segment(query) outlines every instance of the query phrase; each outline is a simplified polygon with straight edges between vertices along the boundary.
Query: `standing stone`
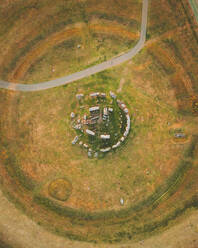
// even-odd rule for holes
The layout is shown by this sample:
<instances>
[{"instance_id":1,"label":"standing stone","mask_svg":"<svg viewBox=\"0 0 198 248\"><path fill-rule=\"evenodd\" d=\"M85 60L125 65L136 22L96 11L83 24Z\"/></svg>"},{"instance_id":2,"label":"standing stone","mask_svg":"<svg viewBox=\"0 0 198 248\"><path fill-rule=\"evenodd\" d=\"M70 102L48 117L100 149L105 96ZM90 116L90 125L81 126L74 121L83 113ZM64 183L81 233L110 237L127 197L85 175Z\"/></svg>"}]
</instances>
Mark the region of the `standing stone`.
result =
<instances>
[{"instance_id":1,"label":"standing stone","mask_svg":"<svg viewBox=\"0 0 198 248\"><path fill-rule=\"evenodd\" d=\"M71 116L70 114L71 118L73 118L75 117L75 113L73 112L71 112Z\"/></svg>"},{"instance_id":2,"label":"standing stone","mask_svg":"<svg viewBox=\"0 0 198 248\"><path fill-rule=\"evenodd\" d=\"M81 100L84 96L84 94L77 94L76 96L77 100Z\"/></svg>"},{"instance_id":3,"label":"standing stone","mask_svg":"<svg viewBox=\"0 0 198 248\"><path fill-rule=\"evenodd\" d=\"M98 152L95 152L94 157L97 158L98 158Z\"/></svg>"},{"instance_id":4,"label":"standing stone","mask_svg":"<svg viewBox=\"0 0 198 248\"><path fill-rule=\"evenodd\" d=\"M124 199L122 197L120 200L120 204L123 205L124 205Z\"/></svg>"},{"instance_id":5,"label":"standing stone","mask_svg":"<svg viewBox=\"0 0 198 248\"><path fill-rule=\"evenodd\" d=\"M111 98L116 99L116 96L111 90L110 93Z\"/></svg>"}]
</instances>

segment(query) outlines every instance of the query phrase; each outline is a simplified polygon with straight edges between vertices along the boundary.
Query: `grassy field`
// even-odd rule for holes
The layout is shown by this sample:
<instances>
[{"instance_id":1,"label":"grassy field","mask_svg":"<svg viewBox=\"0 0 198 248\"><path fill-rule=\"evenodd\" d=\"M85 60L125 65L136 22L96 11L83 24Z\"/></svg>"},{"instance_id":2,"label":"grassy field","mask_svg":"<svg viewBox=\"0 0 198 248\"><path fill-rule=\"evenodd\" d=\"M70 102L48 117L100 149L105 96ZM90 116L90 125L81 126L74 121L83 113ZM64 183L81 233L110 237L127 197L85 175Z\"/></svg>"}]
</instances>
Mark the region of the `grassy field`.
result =
<instances>
[{"instance_id":1,"label":"grassy field","mask_svg":"<svg viewBox=\"0 0 198 248\"><path fill-rule=\"evenodd\" d=\"M118 199L123 197L125 201L123 216L130 210L142 208L148 200L151 204L160 195L171 194L174 188L174 178L178 177L173 175L173 186L167 189L168 179L179 165L182 169L184 164L180 164L183 154L188 147L189 143L179 146L173 145L169 131L173 124L179 122L192 135L189 127L194 125L184 121L174 108L153 96L145 93L143 89L134 87L139 80L135 79L131 81L131 63L129 62L121 67L92 77L76 83L78 88L71 85L37 93L18 93L11 97L13 105L3 104L11 107L9 121L12 126L12 135L8 126L2 127L3 140L8 140L9 134L11 140L17 140L4 145L6 153L4 162L6 166L2 173L12 176L12 181L17 179L19 186L15 193L19 201L26 205L34 204L37 218L42 222L42 213L39 218L40 207L43 205L49 209L53 210L54 214L48 212L50 219L58 218L55 213L66 218L72 217L74 223L84 223L83 219L103 218L103 210L106 217L111 216L118 217L115 211L123 211ZM130 136L125 145L115 153L111 153L101 160L88 159L85 151L78 147L74 147L70 144L74 134L70 126L70 112L77 109L75 95L77 93L90 92L99 90L104 91L114 90L116 92L120 87L120 80L125 80L122 90L118 95L120 99L123 99L129 108L132 118L132 127L134 134ZM54 201L48 193L48 186L50 182L64 174L72 183L72 195L67 201L62 203ZM116 238L109 237L105 241L125 239L131 235L124 235ZM61 227L61 219L56 228L57 233L67 234ZM7 116L6 111L2 119L2 123L6 123ZM88 238L98 240L99 236L95 234ZM78 230L76 235L70 237L82 238ZM123 73L127 69L129 73ZM164 85L164 90L168 86ZM79 216L75 220L74 216ZM10 191L12 187L10 182ZM147 213L144 218L148 217Z\"/></svg>"},{"instance_id":2,"label":"grassy field","mask_svg":"<svg viewBox=\"0 0 198 248\"><path fill-rule=\"evenodd\" d=\"M193 10L196 20L198 21L198 1L196 0L189 0L191 6Z\"/></svg>"},{"instance_id":3,"label":"grassy field","mask_svg":"<svg viewBox=\"0 0 198 248\"><path fill-rule=\"evenodd\" d=\"M197 161L198 150L197 113L192 109L198 95L197 41L196 28L186 1L162 1L160 6L157 0L150 2L149 23L145 48L132 60L120 66L68 85L40 92L28 93L0 91L0 105L5 107L0 109L0 125L1 163L0 172L2 189L9 198L27 214L37 222L57 234L82 241L115 243L124 242L135 242L159 233L170 227L198 206L197 192L198 188L197 178L198 174ZM36 82L54 78L85 67L103 60L127 49L134 37L138 38L140 1L120 3L113 0L115 8L107 9L111 1L98 4L94 1L78 2L83 8L75 8L69 0L66 8L72 8L72 19L66 28L61 22L61 13L57 18L57 27L52 22L42 27L42 39L33 39L21 45L22 50L11 57L17 41L12 40L13 46L4 51L4 55L9 54L6 60L1 62L1 74L3 78L21 81ZM78 146L72 146L71 142L76 133L71 128L70 113L80 107L74 96L79 93L90 93L96 91L105 92L114 91L130 110L132 132L123 146L101 159L89 159L86 152ZM70 193L60 201L52 197L49 192L49 185L60 178L66 178L70 184ZM182 129L189 136L187 140L176 143L171 130ZM35 6L31 16L47 11L42 2ZM16 27L11 25L12 16L7 15L11 35L23 19L16 17L17 23ZM62 8L50 8L51 15L58 12ZM128 7L133 4L135 12L130 14ZM115 10L120 7L123 11L117 17ZM1 32L5 34L6 40L9 35L2 27ZM48 18L39 14L37 26L42 18ZM76 20L80 10L82 19ZM124 198L124 205L120 204L120 198ZM20 3L17 8L23 13ZM10 5L10 11L17 7ZM1 39L2 44L6 47L6 42ZM105 41L102 46L99 40ZM77 48L78 43L81 47Z\"/></svg>"},{"instance_id":4,"label":"grassy field","mask_svg":"<svg viewBox=\"0 0 198 248\"><path fill-rule=\"evenodd\" d=\"M88 1L84 2L80 1L75 2L71 1L58 0L55 8L53 1L43 1L40 3L34 0L25 4L19 0L4 6L0 10L0 17L2 21L0 29L1 38L0 40L2 56L0 60L1 67L0 76L2 79L9 80L16 82L35 83L53 78L60 77L87 67L105 60L129 49L136 43L139 38L141 15L142 1L139 0L127 1L121 4L114 0L108 1L103 1L98 4L97 1ZM25 24L22 28L23 22Z\"/></svg>"},{"instance_id":5,"label":"grassy field","mask_svg":"<svg viewBox=\"0 0 198 248\"><path fill-rule=\"evenodd\" d=\"M128 139L126 146L115 152L111 152L106 158L99 160L91 160L87 158L86 152L79 147L72 146L71 141L75 135L75 131L71 129L70 118L70 113L77 108L76 103L75 94L79 92L84 92L91 84L90 91L97 90L105 91L107 88L117 90L113 83L117 80L113 75L118 73L112 72L106 73L105 77L109 77L108 85L103 82L104 73L89 79L90 83L86 80L80 84L78 82L78 91L73 92L73 85L43 92L37 94L33 93L28 94L20 93L16 100L17 104L16 113L20 113L20 116L12 116L16 127L15 135L17 135L19 140L19 144L26 144L22 150L18 143L13 148L12 154L17 154L15 160L19 162L21 169L32 178L39 183L52 178L57 174L64 173L69 176L72 181L74 195L78 195L80 199L71 199L71 203L67 202L68 206L86 209L86 205L90 205L90 210L96 210L102 206L108 209L115 208L119 208L119 198L123 194L126 199L126 203L136 202L135 193L142 183L144 190L136 196L141 200L141 195L150 194L150 190L155 189L155 176L158 175L159 182L163 182L163 177L167 174L165 166L161 166L162 171L154 165L158 158L158 151L165 148L170 141L167 123L167 118L171 122L175 121L177 115L172 111L166 113L166 106L160 106L134 89L130 84L126 85L125 98L130 91L130 94L125 101L129 108L132 116L132 127L131 138ZM93 192L90 195L90 201L86 201L88 188L92 188ZM144 143L149 145L144 151L147 155L143 156L141 150ZM161 158L161 164L165 164L168 158L166 155ZM146 171L150 171L145 180L140 180ZM156 119L160 119L161 127L156 126ZM174 145L168 148L174 154ZM132 100L134 105L129 106L128 102ZM126 180L131 183L126 187L125 184ZM152 113L147 112L150 105ZM106 190L108 191L107 196L102 193ZM106 179L103 178L104 174L107 175ZM109 177L111 177L111 182L109 185ZM91 199L95 193L95 199ZM159 138L159 133L163 134ZM42 173L38 172L42 168ZM31 106L34 102L34 108ZM174 160L178 161L179 157ZM66 104L70 101L70 105ZM143 174L139 174L142 170ZM120 98L123 98L120 93ZM114 162L116 158L116 165ZM131 171L130 175L127 174Z\"/></svg>"}]
</instances>

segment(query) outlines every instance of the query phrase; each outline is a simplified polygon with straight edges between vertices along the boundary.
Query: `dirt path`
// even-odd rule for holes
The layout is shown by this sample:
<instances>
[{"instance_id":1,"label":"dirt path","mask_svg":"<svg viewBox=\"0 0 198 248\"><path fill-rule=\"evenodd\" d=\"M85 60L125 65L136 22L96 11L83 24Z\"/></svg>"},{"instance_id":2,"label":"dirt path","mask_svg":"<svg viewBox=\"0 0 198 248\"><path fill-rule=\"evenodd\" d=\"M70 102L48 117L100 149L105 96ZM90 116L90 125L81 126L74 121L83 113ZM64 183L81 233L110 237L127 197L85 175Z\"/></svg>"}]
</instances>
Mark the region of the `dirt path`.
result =
<instances>
[{"instance_id":1,"label":"dirt path","mask_svg":"<svg viewBox=\"0 0 198 248\"><path fill-rule=\"evenodd\" d=\"M128 52L120 56L116 57L113 58L100 64L96 65L86 69L69 75L68 76L49 81L41 83L35 84L17 84L4 81L0 80L0 88L1 88L18 91L38 91L47 89L63 85L68 84L72 82L92 75L118 65L134 57L144 46L144 45L146 38L147 23L148 11L148 1L150 0L143 0L142 14L141 31L140 38L138 42L134 48L133 48Z\"/></svg>"}]
</instances>

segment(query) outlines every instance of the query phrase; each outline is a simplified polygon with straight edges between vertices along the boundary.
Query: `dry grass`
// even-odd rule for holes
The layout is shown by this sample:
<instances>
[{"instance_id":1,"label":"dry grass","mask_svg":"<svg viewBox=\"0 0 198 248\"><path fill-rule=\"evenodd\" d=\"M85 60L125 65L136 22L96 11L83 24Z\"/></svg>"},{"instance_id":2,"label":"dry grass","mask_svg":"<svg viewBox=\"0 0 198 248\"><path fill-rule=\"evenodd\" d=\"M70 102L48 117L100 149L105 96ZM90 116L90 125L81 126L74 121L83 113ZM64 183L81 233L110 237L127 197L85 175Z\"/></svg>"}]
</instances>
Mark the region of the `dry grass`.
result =
<instances>
[{"instance_id":1,"label":"dry grass","mask_svg":"<svg viewBox=\"0 0 198 248\"><path fill-rule=\"evenodd\" d=\"M60 178L51 182L48 187L48 191L50 196L58 200L62 201L66 201L68 199L70 195L72 190L72 186L70 182L69 181L65 179Z\"/></svg>"},{"instance_id":2,"label":"dry grass","mask_svg":"<svg viewBox=\"0 0 198 248\"><path fill-rule=\"evenodd\" d=\"M66 69L68 66L68 61L72 61L75 57L81 55L77 51L77 46L75 47L72 45L77 43L72 40L79 39L80 45L84 51L81 52L85 52L85 49L88 49L87 45L88 39L85 37L89 31L94 34L98 34L102 33L115 36L120 36L122 42L125 37L129 40L135 40L139 37L137 33L133 33L126 30L121 27L108 25L91 24L87 27L84 23L77 24L68 26L63 30L57 33L53 34L45 40L39 43L24 57L19 61L18 61L17 65L9 77L10 82L22 80L30 67L31 71L31 66L37 62L41 58L48 62L46 58L50 48L52 48L57 45L67 41L67 40L71 40L71 47L73 51L69 53L65 59L65 63L64 65ZM51 63L51 68L52 66L55 70L57 66L56 60L59 64L60 54L58 52L58 56L54 58ZM90 62L93 58L87 54L87 61L88 62L84 61L84 66L88 66ZM74 72L67 70L62 70L64 76L67 71L67 73ZM48 65L44 64L42 66L42 70L45 70ZM61 74L54 73L56 77L61 76ZM94 54L94 51L89 51L90 54ZM41 79L44 75L42 72ZM99 53L97 57L100 57ZM68 47L65 48L68 49Z\"/></svg>"},{"instance_id":3,"label":"dry grass","mask_svg":"<svg viewBox=\"0 0 198 248\"><path fill-rule=\"evenodd\" d=\"M36 93L7 93L1 89L1 105L6 107L1 109L1 143L4 148L1 153L1 165L2 188L21 203L34 220L39 221L49 229L65 236L67 231L78 236L68 236L74 239L86 239L90 241L118 242L131 239L136 240L148 237L154 232L160 232L166 226L171 226L173 222L188 209L197 206L192 200L197 190L197 158L198 150L196 141L197 131L197 118L192 113L192 103L197 94L197 47L195 30L186 7L185 1L162 0L160 7L157 0L150 3L149 26L148 37L153 39L142 52L131 61L111 70L93 76L67 86ZM77 146L72 147L71 142L74 135L68 119L70 112L79 107L75 102L75 94L84 92L101 91L109 92L110 90L117 91L119 98L124 100L129 108L132 118L132 131L125 145L115 153L110 153L102 159L97 160L88 159L86 153ZM55 51L63 52L68 56L68 48L53 46L65 40L68 31L57 30L56 34L46 32L43 40L33 44L24 56L18 56L16 65L10 70L8 66L6 77L15 75L18 80L22 78L33 80L54 77L46 72ZM82 31L88 34L88 39L82 38L84 48L83 52L90 52L88 48L91 43L95 48L94 37L104 38L111 27L118 22L118 19L110 20L110 16L114 13L115 8L107 8L113 1L107 1L103 4L93 1L86 13L92 13L95 18L87 18L85 23L89 22L89 27L74 26L70 30L79 30L78 34ZM72 193L66 202L58 203L46 195L46 185L64 175L72 182ZM111 45L113 40L115 46L120 47L119 42L115 38L120 30L127 40L132 40L138 32L128 32L131 22L124 28L123 21L132 20L128 8L124 8L123 12L119 14L120 25L114 28L103 52ZM175 124L180 123L192 139L187 144L174 144L168 131ZM58 75L62 75L65 64L63 56L55 69ZM8 60L2 62L2 73L6 63L12 60L11 50L6 49L3 54L8 54ZM94 63L99 53L94 53L93 57L88 57L89 63ZM21 47L25 47L25 43L19 41L22 37L15 37ZM39 54L44 49L43 60L37 61ZM120 4L120 8L128 7L129 1ZM14 51L15 43L12 39L9 43ZM125 203L122 207L119 201L123 196ZM119 10L119 1L114 1L115 7ZM35 16L36 11L32 9L29 15ZM29 39L26 27L23 34ZM168 237L162 237L163 242L167 242ZM73 38L78 42L76 33ZM102 12L105 14L99 22ZM43 194L47 199L39 198ZM17 30L13 28L10 35ZM23 64L23 60L28 62ZM43 71L38 68L43 67ZM45 43L46 38L49 42ZM148 200L142 203L144 199ZM111 212L104 211L115 210Z\"/></svg>"},{"instance_id":4,"label":"dry grass","mask_svg":"<svg viewBox=\"0 0 198 248\"><path fill-rule=\"evenodd\" d=\"M86 1L86 3L60 0L56 2L56 7L54 7L54 2L50 0L46 2L37 2L33 0L25 4L20 1L16 1L2 6L0 13L2 24L0 27L0 32L2 35L0 41L1 46L0 50L1 54L0 62L1 66L0 72L1 78L16 81L23 80L23 75L33 63L43 55L46 50L64 41L68 40L77 35L79 40L87 44L80 44L87 48L82 51L89 50L89 52L82 60L75 64L76 54L80 50L75 47L73 53L68 54L70 58L64 65L66 69L69 65L71 70L62 70L62 74L55 75L49 74L47 79L73 72L91 64L98 62L121 52L133 46L134 42L139 38L141 14L142 1L128 1L123 4L117 4L117 1L112 1L111 9L109 7L110 1L101 4L102 10L99 8L95 9L97 4L93 1ZM104 39L102 33L105 33L111 43L112 48L114 49L113 54L108 43L103 41L103 46L105 49L105 58L102 50L97 52L97 48L90 47L91 42L97 44L97 39L91 36L98 34L100 39ZM117 35L122 37L117 44L113 41ZM52 64L47 60L43 67L47 67ZM60 63L62 58L57 57L55 61ZM117 11L118 5L121 10L118 15ZM92 25L97 19L98 25ZM73 26L72 30L67 30ZM88 60L85 59L88 54ZM106 13L108 9L109 15ZM116 12L116 16L112 14Z\"/></svg>"}]
</instances>

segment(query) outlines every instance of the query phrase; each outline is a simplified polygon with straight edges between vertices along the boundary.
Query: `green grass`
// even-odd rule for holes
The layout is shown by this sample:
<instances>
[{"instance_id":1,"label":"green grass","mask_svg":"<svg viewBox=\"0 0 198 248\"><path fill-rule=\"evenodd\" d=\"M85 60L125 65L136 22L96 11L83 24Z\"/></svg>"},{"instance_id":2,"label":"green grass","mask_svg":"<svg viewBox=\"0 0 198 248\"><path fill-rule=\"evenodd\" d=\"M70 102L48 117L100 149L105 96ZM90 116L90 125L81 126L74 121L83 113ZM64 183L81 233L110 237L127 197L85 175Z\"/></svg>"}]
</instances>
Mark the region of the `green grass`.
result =
<instances>
[{"instance_id":1,"label":"green grass","mask_svg":"<svg viewBox=\"0 0 198 248\"><path fill-rule=\"evenodd\" d=\"M29 68L29 69L22 80L25 83L35 83L49 80L53 78L57 78L81 70L85 69L89 67L105 61L117 55L121 52L126 52L129 48L133 47L136 42L134 41L126 41L126 39L118 38L114 37L110 37L110 35L105 35L101 34L96 37L89 35L87 38L87 44L85 44L85 48L77 50L77 45L82 43L82 37L77 37L63 43L52 48L47 50L46 53L36 60ZM104 36L102 44L97 41ZM55 72L52 73L52 66L55 67Z\"/></svg>"},{"instance_id":2,"label":"green grass","mask_svg":"<svg viewBox=\"0 0 198 248\"><path fill-rule=\"evenodd\" d=\"M121 188L130 194L126 186L123 184L126 179L127 172L128 166L131 162L129 159L131 155L136 164L137 159L134 155L146 141L142 138L147 136L148 132L154 129L155 123L153 119L148 120L142 123L133 114L135 109L139 108L139 115L144 115L145 119L148 112L148 105L152 109L152 113L157 117L160 111L160 116L167 116L167 110L165 106L161 107L151 98L141 93L130 85L126 85L124 92L125 97L123 99L123 94L119 96L126 104L130 109L133 118L135 138L140 137L140 144L135 146L131 135L121 149L114 154L97 161L88 161L78 147L74 148L75 152L62 153L61 147L65 152L65 147L70 150L71 137L65 138L64 132L71 130L69 124L65 119L70 113L73 107L76 108L73 104L75 100L75 95L80 90L82 93L86 88L87 94L98 90L103 91L108 88L116 91L119 85L118 83L119 79L115 79L115 73L118 69L114 69L94 76L82 81L76 89L71 85L43 92L25 94L21 92L18 108L22 116L26 116L27 109L33 122L38 118L37 107L37 103L41 107L42 103L42 112L39 111L39 116L42 114L42 121L39 117L39 123L48 123L48 129L41 140L48 140L47 144L50 140L55 141L53 137L63 137L58 142L58 146L54 143L53 147L56 147L56 155L50 146L43 149L37 153L39 162L43 163L43 159L45 159L44 163L51 164L55 161L64 166L63 161L75 161L77 157L83 159L83 164L80 165L82 169L82 178L84 173L87 177L96 175L102 177L103 173L107 174L111 172L111 178L114 178L113 170L119 170L118 176L122 183ZM141 195L139 194L137 198L138 205L134 204L129 208L116 212L115 210L92 214L83 210L76 211L71 208L61 206L41 194L37 191L34 199L35 203L46 207L59 215L71 218L74 223L82 224L86 221L91 221L99 219L120 222L132 212L141 210L146 203L141 200L146 200L149 192L142 191ZM144 162L143 169L144 168L150 166L152 177L146 181L154 182L155 176L152 171L154 161L152 156L148 153L144 153L147 157L147 161ZM135 188L146 187L146 183L138 179L138 176L130 182L130 187ZM155 139L160 135L164 136L163 140L167 139L169 133L156 126ZM161 194L165 191L164 187L160 192L156 193L150 201L153 202ZM75 173L72 177L71 173L68 178L74 183L79 180ZM135 168L132 164L132 168L135 173L140 173L142 168ZM57 106L56 114L52 119L51 116L54 110L53 106ZM26 159L27 152L23 158L27 161L35 160L35 157ZM68 160L63 156L70 154L72 157ZM50 129L55 127L57 131L53 134ZM116 241L110 234L109 240ZM169 110L171 114L174 120L175 114ZM107 187L109 183L104 181L104 186ZM130 237L131 233L127 234L125 238ZM34 103L34 109L29 107ZM69 168L69 166L65 168L65 173ZM113 165L116 158L116 167ZM132 100L132 105L127 104ZM92 235L89 240L94 240ZM108 166L103 165L108 162ZM61 170L57 166L56 170ZM153 152L157 154L158 150ZM22 155L18 154L18 158ZM67 103L69 100L69 106Z\"/></svg>"},{"instance_id":3,"label":"green grass","mask_svg":"<svg viewBox=\"0 0 198 248\"><path fill-rule=\"evenodd\" d=\"M197 0L189 0L189 2L193 10L195 17L198 23L198 4Z\"/></svg>"},{"instance_id":4,"label":"green grass","mask_svg":"<svg viewBox=\"0 0 198 248\"><path fill-rule=\"evenodd\" d=\"M80 211L75 211L72 209L66 208L62 208L55 203L44 197L37 195L34 199L37 204L42 204L48 209L55 212L59 215L68 217L72 219L72 223L75 224L86 225L84 224L88 222L95 221L94 222L101 220L102 228L105 229L105 221L110 220L106 223L114 223L119 224L120 232L114 232L106 236L106 239L103 238L103 242L116 243L125 240L130 240L133 236L133 241L136 236L140 238L147 236L154 232L158 232L168 225L177 218L182 216L188 209L197 208L198 200L197 196L195 194L189 201L184 201L181 206L177 208L176 207L174 211L170 211L167 215L159 220L153 220L148 222L145 215L145 211L149 212L155 208L160 201L165 200L165 193L166 195L166 200L176 191L186 170L190 169L190 163L183 161L174 174L167 182L167 185L165 189L156 191L156 193L148 199L143 202L132 208L122 210L118 212L113 211L100 213L91 214ZM90 242L98 241L98 234L94 239L90 240L84 239ZM129 219L130 214L133 213L133 217L136 211L136 217ZM140 227L139 223L142 223L144 220L146 224ZM58 233L63 236L67 236L67 234L63 232ZM77 235L74 240L82 240ZM188 151L192 149L192 144ZM127 232L125 226L128 226ZM142 210L144 214L141 215ZM123 232L121 227L123 227ZM98 221L97 226L99 225Z\"/></svg>"},{"instance_id":5,"label":"green grass","mask_svg":"<svg viewBox=\"0 0 198 248\"><path fill-rule=\"evenodd\" d=\"M134 213L134 211L140 211L150 207L155 208L159 203L161 201L175 193L185 174L192 166L192 162L182 160L176 170L170 178L150 196L146 199L136 205L123 210L117 211L108 211L99 213L95 213L91 214L87 212L80 211L65 207L61 207L57 204L51 200L47 198L40 195L35 195L34 200L38 203L43 205L53 211L62 216L66 216L81 222L82 221L105 220L109 219L116 218L120 219L128 217L130 213ZM186 159L192 159L194 155L195 147L197 144L197 138L196 136L192 143L185 153Z\"/></svg>"},{"instance_id":6,"label":"green grass","mask_svg":"<svg viewBox=\"0 0 198 248\"><path fill-rule=\"evenodd\" d=\"M132 7L134 17L126 16L121 14L105 13L99 9L96 12L94 2L88 1L85 3L59 0L55 8L53 1L49 0L44 3L37 3L33 1L26 3L20 1L11 3L6 7L0 9L0 17L2 20L0 27L0 32L2 39L0 40L2 55L3 56L6 46L10 46L5 56L1 62L0 77L5 80L9 79L9 75L17 65L21 63L26 55L40 42L45 40L55 33L59 32L65 28L77 23L83 23L88 26L95 18L102 24L107 22L113 24L118 23L125 29L135 33L139 32L140 28L141 12L142 2L137 1L127 2L128 8ZM17 78L16 81L23 81L26 83L36 83L39 81L49 80L55 77L59 77L88 67L97 63L104 61L109 58L127 50L133 46L137 40L130 40L110 34L105 35L96 33L89 30L86 31L86 35L83 35L83 31L65 45L63 50L59 47L60 54L53 57L54 61L57 65L58 70L54 74L50 74L49 67L53 62L52 58L58 47L51 47L51 51L47 51L42 57L38 57L36 62L30 66L26 76L22 78ZM78 54L78 49L69 50L72 43L76 44L79 40L86 39L84 52L85 56ZM39 72L43 75L38 75L39 63L44 70ZM97 39L103 39L102 45L97 42ZM25 22L24 31L20 28ZM107 5L111 3L103 3L103 5ZM14 38L17 31L17 39ZM111 10L114 10L111 5ZM16 45L20 43L20 46ZM60 56L64 54L66 56ZM46 71L49 73L44 73Z\"/></svg>"},{"instance_id":7,"label":"green grass","mask_svg":"<svg viewBox=\"0 0 198 248\"><path fill-rule=\"evenodd\" d=\"M10 177L11 177L18 181L21 186L30 191L33 191L35 186L35 185L34 181L30 178L29 179L20 168L18 164L14 155L10 153L9 155L8 153L8 157L5 161L5 166L8 173Z\"/></svg>"},{"instance_id":8,"label":"green grass","mask_svg":"<svg viewBox=\"0 0 198 248\"><path fill-rule=\"evenodd\" d=\"M10 194L10 199L15 201L23 207L23 211L36 221L55 233L74 240L115 243L143 239L172 226L182 216L187 215L190 210L197 209L198 200L194 193L197 186L197 166L195 162L197 158L197 122L191 115L187 117L178 112L176 99L173 93L172 78L177 72L177 67L164 63L148 46L139 53L134 59L120 66L68 85L41 92L27 93L18 93L9 98L3 90L0 91L0 103L5 107L0 109L0 126L1 130L0 141L4 148L7 157L1 159L2 165L0 172L6 172L20 187L6 187L7 178L2 179L2 188ZM98 159L88 159L86 152L79 147L70 145L75 133L71 128L69 117L71 111L78 109L75 97L76 93L84 93L88 94L95 91L105 92L114 91L130 110L131 119L133 129L123 146L118 150ZM188 74L192 81L196 82L196 67L193 61L196 56L194 43L196 39L192 35L186 24L186 13L182 7L183 1L177 2L171 0L159 6L158 0L151 3L148 37L153 38L173 29L174 34L170 33L159 43L170 56L175 55L179 64ZM62 62L57 63L57 76L62 73L68 55L74 53L75 47L80 40L76 39L71 41L64 42L52 48L28 70L26 77L36 82L51 77L48 66L60 56ZM65 203L51 199L46 191L47 184L63 175L68 178L72 185L72 194ZM111 55L125 47L129 47L129 43L125 39L124 46L119 45L124 41L111 36L100 36L107 44L103 51L101 45L94 43L99 36L94 35L85 40L86 45L93 44L91 57L101 54L101 59L91 61L89 65L106 58L105 49L110 47L113 38L115 46L110 50ZM189 133L190 143L176 145L172 143L171 125L178 121L184 130ZM177 27L184 26L180 32L191 37L192 45L178 35ZM104 14L102 18L106 19L115 18L121 22L125 22L125 17ZM80 16L87 24L91 15L87 16L84 11L84 6L82 2ZM69 70L81 68L78 63L83 62L83 58L80 54L76 58L76 65L72 65ZM72 8L72 1L69 5L59 10L63 18L66 9ZM124 206L120 206L119 200L122 196L125 201ZM65 20L65 22L74 20L78 13L73 9L73 20ZM33 201L24 202L23 195L29 197ZM116 91L124 79L121 92ZM102 12L93 12L95 16L101 16ZM179 92L180 97L185 97L186 93ZM138 25L137 23L131 24L131 20L128 27ZM185 59L188 53L188 58L189 62ZM31 174L34 179L30 180ZM185 52L181 54L183 48ZM87 190L88 185L91 190ZM30 120L31 125L27 124Z\"/></svg>"}]
</instances>

